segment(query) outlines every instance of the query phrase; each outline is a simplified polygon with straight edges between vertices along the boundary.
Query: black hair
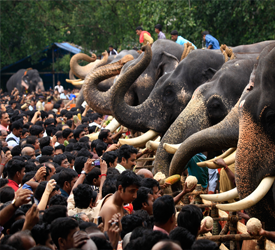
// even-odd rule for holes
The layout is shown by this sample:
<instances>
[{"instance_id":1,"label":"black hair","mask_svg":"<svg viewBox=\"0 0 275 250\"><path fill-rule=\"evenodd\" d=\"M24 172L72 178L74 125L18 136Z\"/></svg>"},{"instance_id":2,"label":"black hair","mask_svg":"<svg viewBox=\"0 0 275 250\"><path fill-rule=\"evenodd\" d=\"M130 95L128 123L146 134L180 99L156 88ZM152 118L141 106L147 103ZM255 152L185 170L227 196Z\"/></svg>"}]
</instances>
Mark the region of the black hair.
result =
<instances>
[{"instance_id":1,"label":"black hair","mask_svg":"<svg viewBox=\"0 0 275 250\"><path fill-rule=\"evenodd\" d=\"M102 160L105 160L107 164L107 165L110 169L110 163L114 163L118 156L118 155L117 151L108 151L104 153L102 157Z\"/></svg>"},{"instance_id":2,"label":"black hair","mask_svg":"<svg viewBox=\"0 0 275 250\"><path fill-rule=\"evenodd\" d=\"M51 156L47 155L41 155L43 156L39 157L39 163L41 164L47 162L48 162L53 159Z\"/></svg>"},{"instance_id":3,"label":"black hair","mask_svg":"<svg viewBox=\"0 0 275 250\"><path fill-rule=\"evenodd\" d=\"M122 217L121 221L122 227L121 236L122 238L128 233L133 231L136 227L143 226L142 222L143 222L142 218L137 215L133 214L131 215L126 215Z\"/></svg>"},{"instance_id":4,"label":"black hair","mask_svg":"<svg viewBox=\"0 0 275 250\"><path fill-rule=\"evenodd\" d=\"M192 250L217 250L219 249L218 245L214 242L206 239L199 239L201 240L196 240L192 246Z\"/></svg>"},{"instance_id":5,"label":"black hair","mask_svg":"<svg viewBox=\"0 0 275 250\"><path fill-rule=\"evenodd\" d=\"M91 238L97 247L97 249L102 250L100 249L104 250L102 249L107 250L113 250L113 248L109 241L108 241L105 239L99 237L93 236L89 237Z\"/></svg>"},{"instance_id":6,"label":"black hair","mask_svg":"<svg viewBox=\"0 0 275 250\"><path fill-rule=\"evenodd\" d=\"M107 144L102 141L100 142L98 142L95 149L96 149L96 152L99 157L102 156L104 150L105 151L107 148Z\"/></svg>"},{"instance_id":7,"label":"black hair","mask_svg":"<svg viewBox=\"0 0 275 250\"><path fill-rule=\"evenodd\" d=\"M137 197L132 203L135 211L136 210L140 210L142 207L142 203L144 203L144 202L148 204L148 194L152 194L153 196L152 190L148 188L144 187L140 187L138 191L137 192Z\"/></svg>"},{"instance_id":8,"label":"black hair","mask_svg":"<svg viewBox=\"0 0 275 250\"><path fill-rule=\"evenodd\" d=\"M169 234L170 239L174 241L174 242L178 242L183 250L191 249L191 247L195 240L196 239L195 236L190 233L186 228L182 227L177 227L173 229Z\"/></svg>"},{"instance_id":9,"label":"black hair","mask_svg":"<svg viewBox=\"0 0 275 250\"><path fill-rule=\"evenodd\" d=\"M72 118L73 116L72 112L67 112L65 115L65 116L67 119L68 120Z\"/></svg>"},{"instance_id":10,"label":"black hair","mask_svg":"<svg viewBox=\"0 0 275 250\"><path fill-rule=\"evenodd\" d=\"M84 156L90 158L94 157L93 156L90 151L85 148L83 148L79 151L78 152L77 157Z\"/></svg>"},{"instance_id":11,"label":"black hair","mask_svg":"<svg viewBox=\"0 0 275 250\"><path fill-rule=\"evenodd\" d=\"M200 228L201 222L202 218L203 220L203 215L201 209L194 205L187 205L183 207L182 208L182 209L178 215L177 220L177 225L185 228L190 231L190 233L197 237L198 232Z\"/></svg>"},{"instance_id":12,"label":"black hair","mask_svg":"<svg viewBox=\"0 0 275 250\"><path fill-rule=\"evenodd\" d=\"M136 29L136 30L140 30L143 31L143 28L140 26L139 25Z\"/></svg>"},{"instance_id":13,"label":"black hair","mask_svg":"<svg viewBox=\"0 0 275 250\"><path fill-rule=\"evenodd\" d=\"M50 119L46 119L44 123L45 128L46 127L53 123L55 124L55 119L53 118L48 118Z\"/></svg>"},{"instance_id":14,"label":"black hair","mask_svg":"<svg viewBox=\"0 0 275 250\"><path fill-rule=\"evenodd\" d=\"M57 127L56 129L55 125L50 125L46 127L46 132L47 136L53 136L57 131Z\"/></svg>"},{"instance_id":15,"label":"black hair","mask_svg":"<svg viewBox=\"0 0 275 250\"><path fill-rule=\"evenodd\" d=\"M16 221L12 224L12 225L10 229L10 232L9 232L11 235L16 233L22 230L25 220L26 219L21 219Z\"/></svg>"},{"instance_id":16,"label":"black hair","mask_svg":"<svg viewBox=\"0 0 275 250\"><path fill-rule=\"evenodd\" d=\"M136 227L132 232L130 237L130 241L131 241L140 237L144 237L142 236L145 235L147 233L152 232L146 228L142 226L139 227Z\"/></svg>"},{"instance_id":17,"label":"black hair","mask_svg":"<svg viewBox=\"0 0 275 250\"><path fill-rule=\"evenodd\" d=\"M5 239L9 240L8 239L13 235L5 235L1 240L1 250L17 250L17 249L11 246L7 245L3 243ZM3 239L3 242L2 241Z\"/></svg>"},{"instance_id":18,"label":"black hair","mask_svg":"<svg viewBox=\"0 0 275 250\"><path fill-rule=\"evenodd\" d=\"M43 127L38 125L33 125L29 130L30 134L36 136L38 136L42 131L43 133Z\"/></svg>"},{"instance_id":19,"label":"black hair","mask_svg":"<svg viewBox=\"0 0 275 250\"><path fill-rule=\"evenodd\" d=\"M52 146L44 146L41 151L42 156L52 156L54 150Z\"/></svg>"},{"instance_id":20,"label":"black hair","mask_svg":"<svg viewBox=\"0 0 275 250\"><path fill-rule=\"evenodd\" d=\"M89 137L88 136L84 136L78 140L80 141L78 142L84 142L85 143L89 142Z\"/></svg>"},{"instance_id":21,"label":"black hair","mask_svg":"<svg viewBox=\"0 0 275 250\"><path fill-rule=\"evenodd\" d=\"M94 140L93 140L91 144L91 148L93 151L94 147L95 149L98 142L99 144L100 140L98 139Z\"/></svg>"},{"instance_id":22,"label":"black hair","mask_svg":"<svg viewBox=\"0 0 275 250\"><path fill-rule=\"evenodd\" d=\"M66 125L67 125L71 128L73 124L73 121L71 120L67 120Z\"/></svg>"},{"instance_id":23,"label":"black hair","mask_svg":"<svg viewBox=\"0 0 275 250\"><path fill-rule=\"evenodd\" d=\"M74 150L74 146L73 143L69 143L65 148L65 152L70 152ZM73 140L74 140L74 139L73 138Z\"/></svg>"},{"instance_id":24,"label":"black hair","mask_svg":"<svg viewBox=\"0 0 275 250\"><path fill-rule=\"evenodd\" d=\"M131 154L137 154L138 152L138 150L132 146L128 145L124 144L126 145L122 145L118 151L118 162L120 163L122 160L122 158L125 158L126 162L131 156Z\"/></svg>"},{"instance_id":25,"label":"black hair","mask_svg":"<svg viewBox=\"0 0 275 250\"><path fill-rule=\"evenodd\" d=\"M68 110L64 109L62 111L61 109L60 115L63 116L69 112Z\"/></svg>"},{"instance_id":26,"label":"black hair","mask_svg":"<svg viewBox=\"0 0 275 250\"><path fill-rule=\"evenodd\" d=\"M62 133L63 138L65 138L66 139L73 131L69 128L67 128L63 130Z\"/></svg>"},{"instance_id":27,"label":"black hair","mask_svg":"<svg viewBox=\"0 0 275 250\"><path fill-rule=\"evenodd\" d=\"M78 227L78 224L74 219L70 218L66 217L68 218L58 218L51 223L51 234L53 242L54 242L58 249L59 249L58 239L61 238L62 238L66 239L69 234L71 230L73 230Z\"/></svg>"},{"instance_id":28,"label":"black hair","mask_svg":"<svg viewBox=\"0 0 275 250\"><path fill-rule=\"evenodd\" d=\"M14 156L19 156L21 153L21 147L18 145L14 146L11 150L11 154L14 158Z\"/></svg>"},{"instance_id":29,"label":"black hair","mask_svg":"<svg viewBox=\"0 0 275 250\"><path fill-rule=\"evenodd\" d=\"M174 201L172 196L168 195L163 195L165 196L160 197L154 201L153 206L153 210L154 218L156 223L162 225L166 223L176 211L175 210L175 206Z\"/></svg>"},{"instance_id":30,"label":"black hair","mask_svg":"<svg viewBox=\"0 0 275 250\"><path fill-rule=\"evenodd\" d=\"M23 185L34 177L36 173L36 171L31 171L26 173L25 173L24 177L22 179L22 185Z\"/></svg>"},{"instance_id":31,"label":"black hair","mask_svg":"<svg viewBox=\"0 0 275 250\"><path fill-rule=\"evenodd\" d=\"M209 34L209 31L204 31L202 32L201 33L202 36Z\"/></svg>"},{"instance_id":32,"label":"black hair","mask_svg":"<svg viewBox=\"0 0 275 250\"><path fill-rule=\"evenodd\" d=\"M22 132L22 136L23 136L30 131L28 129L23 127Z\"/></svg>"},{"instance_id":33,"label":"black hair","mask_svg":"<svg viewBox=\"0 0 275 250\"><path fill-rule=\"evenodd\" d=\"M160 24L156 24L155 27L157 29L160 31L162 31L162 25Z\"/></svg>"},{"instance_id":34,"label":"black hair","mask_svg":"<svg viewBox=\"0 0 275 250\"><path fill-rule=\"evenodd\" d=\"M44 212L42 219L44 223L49 224L56 219L59 218L67 217L67 207L66 207L62 205L54 205L52 206L51 206L47 209Z\"/></svg>"},{"instance_id":35,"label":"black hair","mask_svg":"<svg viewBox=\"0 0 275 250\"><path fill-rule=\"evenodd\" d=\"M75 205L75 207L82 209L84 209L88 208L91 202L95 202L97 195L98 194L94 191L93 190L91 186L87 184L80 184L73 190Z\"/></svg>"},{"instance_id":36,"label":"black hair","mask_svg":"<svg viewBox=\"0 0 275 250\"><path fill-rule=\"evenodd\" d=\"M12 201L14 199L15 193L12 187L8 186L5 186L0 188L0 203L5 203L9 201Z\"/></svg>"},{"instance_id":37,"label":"black hair","mask_svg":"<svg viewBox=\"0 0 275 250\"><path fill-rule=\"evenodd\" d=\"M67 198L62 195L54 195L49 201L49 207L56 205L61 205L67 207Z\"/></svg>"},{"instance_id":38,"label":"black hair","mask_svg":"<svg viewBox=\"0 0 275 250\"><path fill-rule=\"evenodd\" d=\"M70 163L72 163L73 159L74 161L76 157L71 153L66 151L65 150L64 155L66 155L69 162Z\"/></svg>"},{"instance_id":39,"label":"black hair","mask_svg":"<svg viewBox=\"0 0 275 250\"><path fill-rule=\"evenodd\" d=\"M115 193L117 190L116 182L117 182L118 175L107 175L107 176L102 188L102 197L105 197L106 195Z\"/></svg>"},{"instance_id":40,"label":"black hair","mask_svg":"<svg viewBox=\"0 0 275 250\"><path fill-rule=\"evenodd\" d=\"M32 207L32 204L25 204L21 206L20 209L26 214L28 210Z\"/></svg>"},{"instance_id":41,"label":"black hair","mask_svg":"<svg viewBox=\"0 0 275 250\"><path fill-rule=\"evenodd\" d=\"M42 110L40 111L41 115L42 120L43 119L48 117L48 113L45 111Z\"/></svg>"},{"instance_id":42,"label":"black hair","mask_svg":"<svg viewBox=\"0 0 275 250\"><path fill-rule=\"evenodd\" d=\"M178 31L176 30L174 30L169 34L174 35L178 35Z\"/></svg>"},{"instance_id":43,"label":"black hair","mask_svg":"<svg viewBox=\"0 0 275 250\"><path fill-rule=\"evenodd\" d=\"M55 135L57 139L57 140L61 138L63 138L63 136L62 131L57 131L55 134Z\"/></svg>"},{"instance_id":44,"label":"black hair","mask_svg":"<svg viewBox=\"0 0 275 250\"><path fill-rule=\"evenodd\" d=\"M64 154L65 150L65 146L61 144L59 144L59 145L55 147L55 150L61 149Z\"/></svg>"},{"instance_id":45,"label":"black hair","mask_svg":"<svg viewBox=\"0 0 275 250\"><path fill-rule=\"evenodd\" d=\"M107 139L108 135L110 131L109 129L102 129L99 134L98 136L98 140L99 139L103 141L103 139Z\"/></svg>"},{"instance_id":46,"label":"black hair","mask_svg":"<svg viewBox=\"0 0 275 250\"><path fill-rule=\"evenodd\" d=\"M82 156L78 156L80 157L76 157L74 165L75 171L79 174L81 174L81 172L84 167L84 165L88 159L88 157Z\"/></svg>"},{"instance_id":47,"label":"black hair","mask_svg":"<svg viewBox=\"0 0 275 250\"><path fill-rule=\"evenodd\" d=\"M33 145L31 144L24 144L22 147L22 149L26 147L32 147L30 148L35 149Z\"/></svg>"},{"instance_id":48,"label":"black hair","mask_svg":"<svg viewBox=\"0 0 275 250\"><path fill-rule=\"evenodd\" d=\"M38 161L35 159L31 159L26 162L25 163L25 172L28 173L26 172L36 171L37 169L37 167L35 163L33 163L35 162L30 160L33 160Z\"/></svg>"},{"instance_id":49,"label":"black hair","mask_svg":"<svg viewBox=\"0 0 275 250\"><path fill-rule=\"evenodd\" d=\"M17 130L21 128L22 130L23 128L23 122L20 118L20 120L18 120L12 123L10 131L11 130L12 132L14 128L15 129Z\"/></svg>"},{"instance_id":50,"label":"black hair","mask_svg":"<svg viewBox=\"0 0 275 250\"><path fill-rule=\"evenodd\" d=\"M94 179L98 179L101 174L101 170L98 168L96 167L94 168L90 171L86 177L85 182L86 180L87 184L94 185L93 181Z\"/></svg>"},{"instance_id":51,"label":"black hair","mask_svg":"<svg viewBox=\"0 0 275 250\"><path fill-rule=\"evenodd\" d=\"M107 177L108 175L112 175L119 176L120 174L120 172L115 168L108 168L107 173Z\"/></svg>"},{"instance_id":52,"label":"black hair","mask_svg":"<svg viewBox=\"0 0 275 250\"><path fill-rule=\"evenodd\" d=\"M129 170L126 170L122 172L123 173L119 175L117 179L117 183L116 186L118 190L118 188L120 184L125 192L125 190L126 188L132 185L134 185L138 187L140 187L140 179L134 172Z\"/></svg>"},{"instance_id":53,"label":"black hair","mask_svg":"<svg viewBox=\"0 0 275 250\"><path fill-rule=\"evenodd\" d=\"M15 176L16 172L21 172L24 167L25 169L25 165L24 162L16 160L13 160L11 165L8 165L7 170L8 175L9 179L11 179Z\"/></svg>"},{"instance_id":54,"label":"black hair","mask_svg":"<svg viewBox=\"0 0 275 250\"><path fill-rule=\"evenodd\" d=\"M34 197L38 200L40 201L45 190L46 189L47 181L44 181L40 182L36 189L34 193ZM59 186L57 185L56 185L52 192L58 190L59 190Z\"/></svg>"},{"instance_id":55,"label":"black hair","mask_svg":"<svg viewBox=\"0 0 275 250\"><path fill-rule=\"evenodd\" d=\"M141 181L141 186L149 188L153 191L154 186L155 187L159 187L157 188L160 189L159 182L157 180L150 178L143 178Z\"/></svg>"},{"instance_id":56,"label":"black hair","mask_svg":"<svg viewBox=\"0 0 275 250\"><path fill-rule=\"evenodd\" d=\"M79 138L79 134L83 131L85 130L83 129L76 129L75 131L74 129L73 136L74 134L74 139L75 139Z\"/></svg>"},{"instance_id":57,"label":"black hair","mask_svg":"<svg viewBox=\"0 0 275 250\"><path fill-rule=\"evenodd\" d=\"M50 235L50 225L46 224L42 224L42 225L37 224L32 228L31 232L32 236L34 239L37 245L45 245Z\"/></svg>"},{"instance_id":58,"label":"black hair","mask_svg":"<svg viewBox=\"0 0 275 250\"><path fill-rule=\"evenodd\" d=\"M65 181L70 182L76 177L78 177L78 176L77 172L72 169L68 168L63 168L62 172L61 170L59 174L58 180L57 182L60 187L63 188Z\"/></svg>"},{"instance_id":59,"label":"black hair","mask_svg":"<svg viewBox=\"0 0 275 250\"><path fill-rule=\"evenodd\" d=\"M40 148L42 151L43 147L48 146L49 146L51 142L50 136L45 136L47 137L43 137L39 140L40 144Z\"/></svg>"},{"instance_id":60,"label":"black hair","mask_svg":"<svg viewBox=\"0 0 275 250\"><path fill-rule=\"evenodd\" d=\"M13 247L18 250L24 250L23 245L23 236L27 237L31 237L29 233L25 231L21 231L19 232L18 232L14 234L8 239L7 243L8 245Z\"/></svg>"},{"instance_id":61,"label":"black hair","mask_svg":"<svg viewBox=\"0 0 275 250\"><path fill-rule=\"evenodd\" d=\"M142 218L143 222L143 226L147 228L148 229L153 229L154 225L154 217L149 215L147 211L143 210L137 210L136 212L135 210L133 214L137 215Z\"/></svg>"},{"instance_id":62,"label":"black hair","mask_svg":"<svg viewBox=\"0 0 275 250\"><path fill-rule=\"evenodd\" d=\"M67 157L67 156L63 154L59 154L59 155L54 156L53 161L54 162L58 164L59 164L60 167L62 162L62 161L68 158Z\"/></svg>"},{"instance_id":63,"label":"black hair","mask_svg":"<svg viewBox=\"0 0 275 250\"><path fill-rule=\"evenodd\" d=\"M8 179L0 178L0 188L4 186L9 182Z\"/></svg>"},{"instance_id":64,"label":"black hair","mask_svg":"<svg viewBox=\"0 0 275 250\"><path fill-rule=\"evenodd\" d=\"M79 226L80 230L85 231L87 228L92 227L97 228L97 225L95 223L89 222L84 222L86 221L79 223Z\"/></svg>"}]
</instances>

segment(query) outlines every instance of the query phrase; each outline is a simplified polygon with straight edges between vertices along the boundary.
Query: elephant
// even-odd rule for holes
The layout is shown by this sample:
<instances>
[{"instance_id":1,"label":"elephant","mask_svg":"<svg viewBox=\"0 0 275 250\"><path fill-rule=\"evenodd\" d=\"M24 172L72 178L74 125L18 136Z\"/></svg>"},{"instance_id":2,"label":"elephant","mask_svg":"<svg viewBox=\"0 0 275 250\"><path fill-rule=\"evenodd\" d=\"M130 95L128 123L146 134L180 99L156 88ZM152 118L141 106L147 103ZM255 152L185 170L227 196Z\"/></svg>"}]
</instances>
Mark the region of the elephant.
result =
<instances>
[{"instance_id":1,"label":"elephant","mask_svg":"<svg viewBox=\"0 0 275 250\"><path fill-rule=\"evenodd\" d=\"M150 63L143 73L139 75L138 79L134 82L125 95L125 99L128 104L132 106L135 106L145 101L148 97L155 85L158 79L166 73L174 70L177 66L180 60L182 54L184 50L184 47L169 40L164 39L158 40L152 45L152 59ZM94 102L94 103L102 113L107 114L112 114L110 106L110 99L111 89L106 92L102 93L101 91L98 91L97 84L89 84L90 87L88 89L90 102ZM124 72L138 64L142 60L143 56L142 54L136 59L126 63L121 70L119 78L123 76ZM91 77L90 80L96 82Z\"/></svg>"},{"instance_id":2,"label":"elephant","mask_svg":"<svg viewBox=\"0 0 275 250\"><path fill-rule=\"evenodd\" d=\"M124 56L129 54L133 56L133 58L138 58L139 54L137 51L133 50L122 50L118 55L114 56L115 55L108 56L108 54L104 55L102 59L103 60L94 61L89 56L90 60L85 54L78 55L80 56L74 55L77 56L76 58L72 57L70 64L71 69L74 74L82 79L83 79L89 74L87 73L92 73L95 69L105 65L108 64L117 62L123 58ZM115 76L114 76L100 82L97 87L100 91L105 92L112 86L115 80ZM83 103L84 99L83 92L83 88L81 88L79 95L76 102L76 106L80 106ZM76 61L80 60L80 59L93 61L91 62L91 63L85 66L79 66Z\"/></svg>"},{"instance_id":3,"label":"elephant","mask_svg":"<svg viewBox=\"0 0 275 250\"><path fill-rule=\"evenodd\" d=\"M237 146L235 162L235 180L238 194L241 200L236 203L216 205L220 209L230 211L245 209L250 217L255 217L265 223L265 229L275 231L275 189L274 180L275 172L273 167L275 162L275 118L274 120L275 108L274 98L275 90L275 75L274 71L275 61L275 43L266 47L261 53L251 77L238 102L225 119L218 124L194 134L184 141L179 150L182 155L180 162L176 158L176 163L172 161L171 165L170 174L183 171L179 164L185 164L196 152L200 152L208 148L213 149L218 149Z\"/></svg>"},{"instance_id":4,"label":"elephant","mask_svg":"<svg viewBox=\"0 0 275 250\"><path fill-rule=\"evenodd\" d=\"M176 144L180 143L193 134L201 130L214 125L221 121L229 112L234 106L240 97L244 88L248 81L254 65L256 58L254 59L232 60L224 64L211 80L198 87L194 92L191 100L167 131L163 137L157 151L154 166L157 170L162 172L168 175L170 162L173 156L174 155L167 153L164 147L164 143ZM179 154L175 153L174 157Z\"/></svg>"},{"instance_id":5,"label":"elephant","mask_svg":"<svg viewBox=\"0 0 275 250\"><path fill-rule=\"evenodd\" d=\"M43 91L45 90L44 88L43 81L39 75L39 72L35 69L21 69L14 74L13 74L6 84L6 88L7 88L9 94L10 94L12 90L16 87L21 95L24 93L26 88L29 92L37 92L39 88Z\"/></svg>"},{"instance_id":6,"label":"elephant","mask_svg":"<svg viewBox=\"0 0 275 250\"><path fill-rule=\"evenodd\" d=\"M111 90L111 107L113 115L118 122L131 129L144 132L150 129L164 134L183 109L184 109L190 100L195 89L199 86L212 78L216 71L220 69L224 63L224 57L222 54L218 54L210 50L195 50L181 61L174 71L163 75L156 83L148 98L144 102L137 106L131 106L126 103L124 97L127 92L139 75L145 70L147 66L144 62L151 61L142 59L133 67L125 72L124 75L118 79L115 85ZM150 46L145 51L143 57L150 57Z\"/></svg>"}]
</instances>

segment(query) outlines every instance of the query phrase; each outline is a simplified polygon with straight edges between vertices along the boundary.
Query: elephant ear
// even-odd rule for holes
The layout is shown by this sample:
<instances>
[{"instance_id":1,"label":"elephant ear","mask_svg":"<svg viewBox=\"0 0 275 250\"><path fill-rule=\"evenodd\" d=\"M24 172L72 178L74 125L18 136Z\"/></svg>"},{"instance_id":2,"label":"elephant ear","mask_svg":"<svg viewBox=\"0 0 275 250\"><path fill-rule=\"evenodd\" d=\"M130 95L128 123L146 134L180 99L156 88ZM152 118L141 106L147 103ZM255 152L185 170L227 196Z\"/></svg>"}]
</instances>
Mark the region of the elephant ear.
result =
<instances>
[{"instance_id":1,"label":"elephant ear","mask_svg":"<svg viewBox=\"0 0 275 250\"><path fill-rule=\"evenodd\" d=\"M203 74L204 77L208 80L210 80L214 75L214 74L218 71L212 68L207 68L209 69L204 70L202 74Z\"/></svg>"},{"instance_id":2,"label":"elephant ear","mask_svg":"<svg viewBox=\"0 0 275 250\"><path fill-rule=\"evenodd\" d=\"M178 66L179 62L179 60L173 55L169 53L164 51L162 54L161 62L159 64L157 68L157 80L165 74L174 70Z\"/></svg>"}]
</instances>

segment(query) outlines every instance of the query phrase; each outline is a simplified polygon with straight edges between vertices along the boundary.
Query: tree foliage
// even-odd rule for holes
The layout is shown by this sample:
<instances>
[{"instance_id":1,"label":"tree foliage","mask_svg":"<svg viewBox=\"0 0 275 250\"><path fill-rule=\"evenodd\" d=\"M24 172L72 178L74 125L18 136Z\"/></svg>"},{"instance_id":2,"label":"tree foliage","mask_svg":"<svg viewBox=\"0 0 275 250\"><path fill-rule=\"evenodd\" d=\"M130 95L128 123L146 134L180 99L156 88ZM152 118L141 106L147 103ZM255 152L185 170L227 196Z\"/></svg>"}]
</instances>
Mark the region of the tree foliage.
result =
<instances>
[{"instance_id":1,"label":"tree foliage","mask_svg":"<svg viewBox=\"0 0 275 250\"><path fill-rule=\"evenodd\" d=\"M92 0L88 1L78 0L38 1L31 0L25 1L9 1L1 1L0 5L1 23L0 37L1 41L1 67L10 64L44 48L54 42L68 42L80 45L87 50L92 50L99 53L105 50L111 44L119 50L140 46L134 29L141 24L156 40L157 36L153 27L158 23L163 24L163 30L169 39L171 30L177 29L182 36L191 41L198 47L202 46L201 32L206 29L221 42L233 46L258 42L265 40L275 39L274 31L275 25L275 0L228 0L224 1L218 0L130 0ZM40 55L37 53L34 59L38 59ZM59 66L64 64L65 60L60 62Z\"/></svg>"}]
</instances>

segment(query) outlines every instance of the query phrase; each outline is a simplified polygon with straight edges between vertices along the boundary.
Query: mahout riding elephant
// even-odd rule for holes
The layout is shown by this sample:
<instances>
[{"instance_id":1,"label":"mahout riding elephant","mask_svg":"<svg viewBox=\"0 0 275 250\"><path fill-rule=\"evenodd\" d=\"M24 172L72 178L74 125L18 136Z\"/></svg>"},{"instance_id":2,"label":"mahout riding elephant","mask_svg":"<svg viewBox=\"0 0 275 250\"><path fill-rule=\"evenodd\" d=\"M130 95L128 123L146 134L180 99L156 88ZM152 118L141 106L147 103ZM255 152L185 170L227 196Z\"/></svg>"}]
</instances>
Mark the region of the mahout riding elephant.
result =
<instances>
[{"instance_id":1,"label":"mahout riding elephant","mask_svg":"<svg viewBox=\"0 0 275 250\"><path fill-rule=\"evenodd\" d=\"M7 88L9 95L15 87L19 90L20 94L24 94L27 89L29 93L38 91L38 89L40 89L44 92L44 88L43 81L39 75L39 72L35 69L21 69L12 75L6 84L6 88Z\"/></svg>"},{"instance_id":2,"label":"mahout riding elephant","mask_svg":"<svg viewBox=\"0 0 275 250\"><path fill-rule=\"evenodd\" d=\"M100 60L95 61L94 56L90 57L84 54L80 53L73 56L70 62L70 66L73 73L81 79L85 79L85 77L89 74L87 73L91 73L96 69L105 65L117 62L127 55L132 55L134 59L138 58L139 54L137 51L133 50L123 50L117 55L116 56L112 55L110 56L106 53L104 53L103 58ZM113 84L115 81L115 76L113 76L98 83L97 87L100 91L104 92L108 90ZM79 106L83 103L84 99L83 93L83 89L81 88L79 95L76 102L76 106ZM87 65L85 66L81 66L76 62L81 59L84 60L91 62Z\"/></svg>"},{"instance_id":3,"label":"mahout riding elephant","mask_svg":"<svg viewBox=\"0 0 275 250\"><path fill-rule=\"evenodd\" d=\"M149 58L151 54L151 48L147 45L142 59L133 67L125 72L123 76L118 79L115 85L111 90L111 107L114 117L122 124L128 128L135 130L144 132L150 129L160 133L165 133L170 126L180 113L186 106L190 100L195 89L199 86L212 78L216 71L220 69L224 62L224 58L222 54L218 54L210 50L195 50L179 63L176 69L170 73L164 74L158 81L148 97L144 102L137 106L131 106L126 103L124 96L135 81L146 68L147 66L146 62L150 62Z\"/></svg>"},{"instance_id":4,"label":"mahout riding elephant","mask_svg":"<svg viewBox=\"0 0 275 250\"><path fill-rule=\"evenodd\" d=\"M128 104L132 106L135 106L145 101L151 92L159 78L169 72L173 71L177 66L181 58L181 56L184 50L184 47L169 40L163 39L161 40L157 40L152 46L152 59L149 64L147 68L139 75L138 79L134 82L125 95L125 99ZM97 106L99 111L105 114L112 114L110 103L110 99L111 89L106 92L99 91L97 87L97 81L95 81L90 76L90 81L92 81L96 84L89 84L89 88L86 89L89 93L89 102L94 104L94 106ZM129 62L124 65L122 69L119 78L130 68L135 67L143 57L142 53L138 58ZM98 77L105 77L103 76L98 75ZM102 75L105 72L105 71L102 71Z\"/></svg>"},{"instance_id":5,"label":"mahout riding elephant","mask_svg":"<svg viewBox=\"0 0 275 250\"><path fill-rule=\"evenodd\" d=\"M171 163L170 170L170 174L182 172L185 165L194 154L209 149L214 150L228 147L237 146L235 162L235 180L238 194L240 198L239 202L228 204L219 204L218 207L226 211L233 211L245 209L249 216L258 218L265 223L265 229L275 231L275 187L274 183L275 175L275 170L274 166L275 160L275 103L274 99L275 91L275 43L266 47L261 54L249 82L245 88L239 101L225 119L218 124L214 126L201 131L191 136L184 141L177 152L178 156Z\"/></svg>"},{"instance_id":6,"label":"mahout riding elephant","mask_svg":"<svg viewBox=\"0 0 275 250\"><path fill-rule=\"evenodd\" d=\"M224 64L221 69L217 72L211 80L198 87L194 92L191 100L167 131L163 137L157 151L154 166L160 171L168 175L170 163L173 155L168 153L163 146L165 143L172 144L177 144L181 143L191 135L201 130L214 125L221 121L235 105L240 97L244 88L249 80L256 59L246 59L240 60L234 59Z\"/></svg>"}]
</instances>

